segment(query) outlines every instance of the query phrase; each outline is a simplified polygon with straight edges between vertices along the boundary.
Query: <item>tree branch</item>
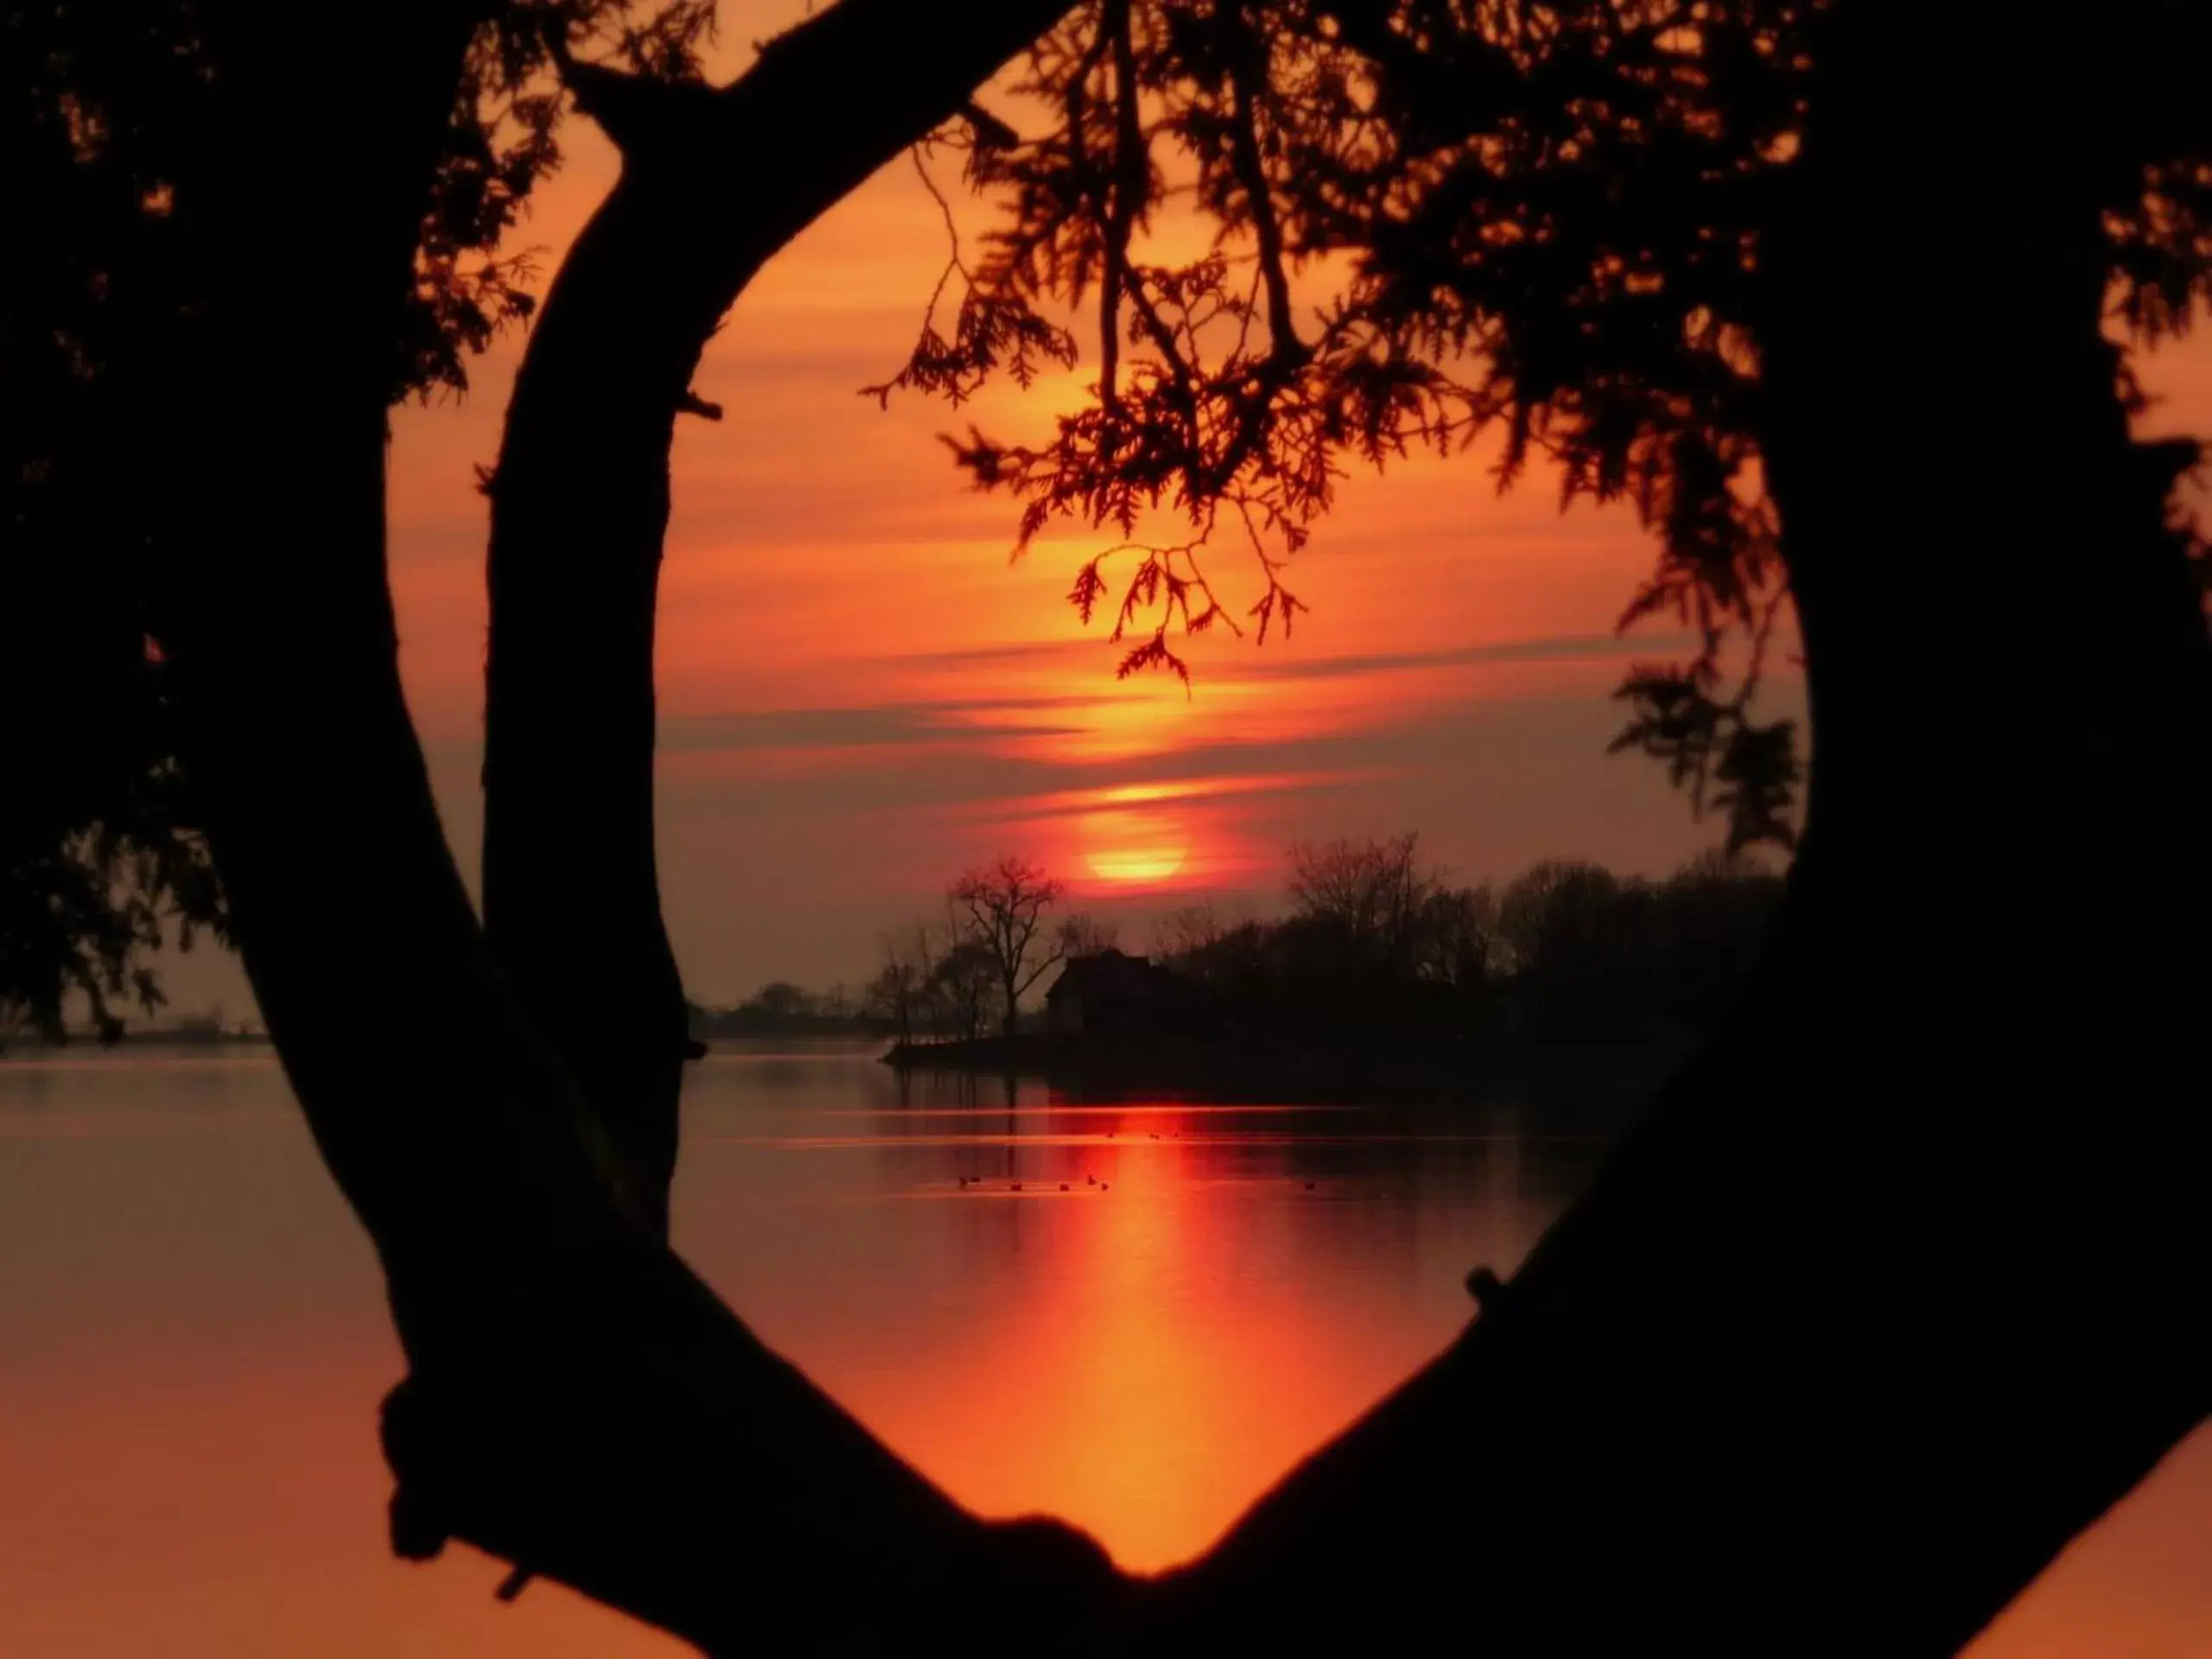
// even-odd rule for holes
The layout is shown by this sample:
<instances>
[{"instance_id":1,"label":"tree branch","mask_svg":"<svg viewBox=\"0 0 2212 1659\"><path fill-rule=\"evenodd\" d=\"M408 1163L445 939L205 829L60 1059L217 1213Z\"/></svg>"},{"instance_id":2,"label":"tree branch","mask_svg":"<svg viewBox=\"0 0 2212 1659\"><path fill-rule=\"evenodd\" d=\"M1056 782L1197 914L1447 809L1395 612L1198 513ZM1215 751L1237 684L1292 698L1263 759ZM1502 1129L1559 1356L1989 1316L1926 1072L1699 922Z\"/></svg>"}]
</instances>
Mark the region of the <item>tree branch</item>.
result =
<instances>
[{"instance_id":1,"label":"tree branch","mask_svg":"<svg viewBox=\"0 0 2212 1659\"><path fill-rule=\"evenodd\" d=\"M1247 195L1257 248L1259 271L1267 296L1271 359L1281 364L1301 360L1304 351L1293 316L1282 234L1258 143L1262 92L1267 83L1267 43L1236 15L1232 24L1236 34L1230 51L1230 74L1233 95L1230 141L1234 169Z\"/></svg>"},{"instance_id":2,"label":"tree branch","mask_svg":"<svg viewBox=\"0 0 2212 1659\"><path fill-rule=\"evenodd\" d=\"M601 120L625 155L621 176L565 260L532 333L510 404L493 494L485 758L484 909L492 942L536 1022L583 1088L647 1213L663 1222L677 1151L677 1097L688 1039L688 1007L660 912L652 815L653 658L658 577L669 512L669 452L677 416L721 415L693 385L705 343L761 264L869 175L972 103L977 84L1058 17L1065 0L994 0L965 7L957 29L936 9L884 0L842 0L768 43L747 73L726 88L663 82L575 60L562 43L556 59L582 108Z\"/></svg>"},{"instance_id":3,"label":"tree branch","mask_svg":"<svg viewBox=\"0 0 2212 1659\"><path fill-rule=\"evenodd\" d=\"M1120 308L1129 283L1128 250L1149 176L1149 158L1138 115L1138 93L1129 0L1106 0L1091 55L1110 48L1114 72L1115 144L1108 187L1110 192L1101 271L1101 397L1108 410L1119 407Z\"/></svg>"}]
</instances>

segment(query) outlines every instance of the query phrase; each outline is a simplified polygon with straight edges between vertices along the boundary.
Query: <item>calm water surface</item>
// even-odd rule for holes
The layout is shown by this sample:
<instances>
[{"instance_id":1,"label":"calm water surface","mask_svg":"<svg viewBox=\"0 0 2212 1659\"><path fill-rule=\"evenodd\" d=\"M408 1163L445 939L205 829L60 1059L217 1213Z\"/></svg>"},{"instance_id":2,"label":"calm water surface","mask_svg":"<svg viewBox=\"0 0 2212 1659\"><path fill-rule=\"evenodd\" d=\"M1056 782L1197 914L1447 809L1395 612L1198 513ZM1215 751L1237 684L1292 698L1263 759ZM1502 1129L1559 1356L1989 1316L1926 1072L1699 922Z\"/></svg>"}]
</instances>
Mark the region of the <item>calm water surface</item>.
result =
<instances>
[{"instance_id":1,"label":"calm water surface","mask_svg":"<svg viewBox=\"0 0 2212 1659\"><path fill-rule=\"evenodd\" d=\"M1093 1531L1128 1566L1154 1567L1200 1551L1274 1478L1451 1339L1471 1311L1460 1281L1479 1261L1508 1271L1589 1174L1603 1148L1594 1115L1508 1101L1465 1113L1071 1103L1039 1086L933 1079L905 1090L868 1051L720 1051L692 1071L677 1202L678 1247L762 1333L960 1499L993 1514L1050 1508ZM105 1656L665 1655L690 1651L545 1584L505 1608L489 1595L504 1568L462 1549L425 1569L387 1555L373 1408L400 1369L371 1250L321 1168L273 1060L264 1052L137 1052L0 1061L0 1659L105 1659ZM2212 1439L2200 1435L1977 1646L1974 1659L2208 1659L2212 1642Z\"/></svg>"}]
</instances>

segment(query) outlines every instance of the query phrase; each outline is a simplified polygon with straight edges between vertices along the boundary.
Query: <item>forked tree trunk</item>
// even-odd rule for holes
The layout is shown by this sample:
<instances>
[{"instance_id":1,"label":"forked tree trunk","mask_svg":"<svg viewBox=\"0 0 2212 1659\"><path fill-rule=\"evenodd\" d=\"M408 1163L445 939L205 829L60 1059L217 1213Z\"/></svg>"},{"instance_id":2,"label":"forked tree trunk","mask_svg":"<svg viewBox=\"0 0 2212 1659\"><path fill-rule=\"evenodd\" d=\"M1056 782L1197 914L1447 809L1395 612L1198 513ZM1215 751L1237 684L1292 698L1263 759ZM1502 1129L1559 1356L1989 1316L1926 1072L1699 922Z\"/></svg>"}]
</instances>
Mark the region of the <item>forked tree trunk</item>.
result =
<instances>
[{"instance_id":1,"label":"forked tree trunk","mask_svg":"<svg viewBox=\"0 0 2212 1659\"><path fill-rule=\"evenodd\" d=\"M654 641L657 584L670 508L669 455L674 425L707 340L764 262L877 169L962 109L980 81L1058 18L1065 0L995 0L965 7L957 28L938 9L890 0L846 0L768 45L754 68L726 89L666 86L572 66L570 85L622 152L621 178L566 257L532 335L512 398L493 493L482 889L492 944L529 1009L609 1127L640 1199L662 1230L677 1150L681 1058L688 1038L686 1003L660 909L654 842Z\"/></svg>"},{"instance_id":2,"label":"forked tree trunk","mask_svg":"<svg viewBox=\"0 0 2212 1659\"><path fill-rule=\"evenodd\" d=\"M2206 997L2203 746L2212 722L2204 635L2096 352L2090 216L2055 125L2003 179L1954 190L1929 153L2037 130L1996 91L1963 121L1942 117L1956 59L1918 88L1873 85L1867 58L1840 51L1800 179L1804 219L1772 253L1793 306L1768 328L1774 484L1788 516L1819 728L1810 827L1775 954L1756 997L1453 1349L1268 1497L1205 1561L1154 1585L1120 1580L1065 1530L987 1528L966 1516L747 1334L620 1199L585 1101L497 973L442 838L400 690L382 559L383 373L426 165L470 12L421 0L383 9L337 86L292 63L276 9L235 0L207 9L232 75L214 171L177 194L233 233L208 336L172 408L177 537L163 633L245 964L324 1154L379 1246L413 1375L386 1421L410 1548L454 1532L716 1649L919 1646L949 1627L1076 1650L1405 1649L1448 1631L1498 1652L1949 1652L2202 1415L2203 1132L2184 1077ZM331 348L273 420L244 374L270 340L315 335ZM335 200L346 212L286 219L294 254L328 285L271 286L261 240L277 207ZM2082 972L2051 969L2050 882L2082 891ZM354 1015L401 982L420 1015L364 1049ZM1974 271L1991 272L1986 308L1941 303ZM1929 835L1963 821L1980 837L1940 862ZM294 150L271 134L339 135Z\"/></svg>"}]
</instances>

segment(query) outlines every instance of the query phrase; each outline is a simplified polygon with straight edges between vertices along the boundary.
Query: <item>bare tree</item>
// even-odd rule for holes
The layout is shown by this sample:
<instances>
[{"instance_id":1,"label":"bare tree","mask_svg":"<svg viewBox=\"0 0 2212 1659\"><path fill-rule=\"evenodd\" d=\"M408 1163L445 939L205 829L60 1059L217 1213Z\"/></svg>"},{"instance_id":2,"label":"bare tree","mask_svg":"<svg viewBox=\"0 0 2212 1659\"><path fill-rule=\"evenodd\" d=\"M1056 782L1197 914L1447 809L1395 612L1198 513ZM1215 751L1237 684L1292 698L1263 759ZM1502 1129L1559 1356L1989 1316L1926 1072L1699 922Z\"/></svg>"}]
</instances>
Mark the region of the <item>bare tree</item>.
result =
<instances>
[{"instance_id":1,"label":"bare tree","mask_svg":"<svg viewBox=\"0 0 2212 1659\"><path fill-rule=\"evenodd\" d=\"M1508 885L1499 902L1498 927L1517 971L1526 974L1542 973L1552 958L1573 957L1586 950L1598 927L1599 915L1619 896L1623 883L1607 869L1586 861L1541 860Z\"/></svg>"},{"instance_id":2,"label":"bare tree","mask_svg":"<svg viewBox=\"0 0 2212 1659\"><path fill-rule=\"evenodd\" d=\"M1289 894L1300 912L1336 923L1356 947L1393 957L1407 951L1421 906L1438 884L1416 868L1418 834L1409 832L1387 840L1298 842L1291 847Z\"/></svg>"},{"instance_id":3,"label":"bare tree","mask_svg":"<svg viewBox=\"0 0 2212 1659\"><path fill-rule=\"evenodd\" d=\"M1119 944L1119 930L1113 923L1101 920L1084 912L1067 917L1056 930L1063 960L1116 949Z\"/></svg>"},{"instance_id":4,"label":"bare tree","mask_svg":"<svg viewBox=\"0 0 2212 1659\"><path fill-rule=\"evenodd\" d=\"M931 998L948 1016L954 1035L971 1042L981 1037L999 988L999 969L995 956L983 941L970 938L956 941L933 965L926 988Z\"/></svg>"},{"instance_id":5,"label":"bare tree","mask_svg":"<svg viewBox=\"0 0 2212 1659\"><path fill-rule=\"evenodd\" d=\"M1422 899L1415 920L1412 967L1418 977L1462 987L1478 987L1488 981L1504 964L1499 899L1488 884L1472 887L1435 889Z\"/></svg>"},{"instance_id":6,"label":"bare tree","mask_svg":"<svg viewBox=\"0 0 2212 1659\"><path fill-rule=\"evenodd\" d=\"M911 1041L916 1018L926 1004L932 973L939 957L938 935L929 924L918 921L895 927L880 937L880 965L868 990L869 1003L894 1022L900 1043Z\"/></svg>"},{"instance_id":7,"label":"bare tree","mask_svg":"<svg viewBox=\"0 0 2212 1659\"><path fill-rule=\"evenodd\" d=\"M963 874L948 893L965 938L987 947L995 964L1003 996L1002 1032L1011 1037L1016 1027L1020 998L1042 975L1069 955L1072 940L1068 928L1048 929L1046 914L1065 896L1065 885L1020 855L1007 855Z\"/></svg>"},{"instance_id":8,"label":"bare tree","mask_svg":"<svg viewBox=\"0 0 2212 1659\"><path fill-rule=\"evenodd\" d=\"M1217 943L1228 929L1213 904L1203 903L1177 908L1157 918L1153 925L1152 940L1154 955L1172 959L1187 958Z\"/></svg>"}]
</instances>

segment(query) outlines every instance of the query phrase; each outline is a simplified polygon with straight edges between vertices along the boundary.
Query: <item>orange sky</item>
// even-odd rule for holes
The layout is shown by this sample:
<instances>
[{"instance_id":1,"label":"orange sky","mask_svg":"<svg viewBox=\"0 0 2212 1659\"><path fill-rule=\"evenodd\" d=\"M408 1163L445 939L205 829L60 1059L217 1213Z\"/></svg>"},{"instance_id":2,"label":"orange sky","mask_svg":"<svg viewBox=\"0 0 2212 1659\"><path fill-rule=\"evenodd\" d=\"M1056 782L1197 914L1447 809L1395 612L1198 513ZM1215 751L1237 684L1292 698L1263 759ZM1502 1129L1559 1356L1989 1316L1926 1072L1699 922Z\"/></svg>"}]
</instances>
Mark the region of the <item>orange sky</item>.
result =
<instances>
[{"instance_id":1,"label":"orange sky","mask_svg":"<svg viewBox=\"0 0 2212 1659\"><path fill-rule=\"evenodd\" d=\"M1117 684L1103 626L1085 630L1063 600L1077 563L1110 538L1057 530L1010 569L1014 507L966 491L934 435L974 418L993 433L1030 436L1095 373L1095 362L1027 396L996 388L962 411L911 397L882 411L856 392L902 360L945 251L938 210L903 160L841 205L762 274L709 349L697 385L728 417L679 423L660 628L659 822L665 910L689 986L701 1001L734 1001L770 977L864 981L885 925L927 910L963 864L1006 849L1039 857L1142 950L1149 912L1201 898L1267 906L1292 838L1419 829L1427 851L1461 879L1503 878L1543 855L1592 856L1624 871L1659 872L1715 839L1649 762L1602 753L1619 719L1607 696L1629 659L1668 654L1663 634L1614 639L1613 620L1651 556L1626 512L1556 511L1557 489L1540 471L1509 498L1494 495L1480 454L1354 477L1287 580L1313 608L1289 642L1194 641L1195 695L1163 675ZM400 412L394 423L392 561L405 675L456 851L474 874L486 517L472 469L493 459L520 336L476 364L467 400ZM613 180L613 152L581 117L563 130L569 158L515 242L543 249L547 272ZM2201 340L2165 356L2155 378L2177 392L2165 423L2212 428L2212 353ZM757 41L801 14L798 0L725 3L718 73L736 73ZM203 953L174 977L181 1007L243 988ZM1215 560L1235 609L1257 597L1248 569ZM1785 668L1768 696L1793 709L1801 690ZM954 194L971 232L988 213Z\"/></svg>"},{"instance_id":2,"label":"orange sky","mask_svg":"<svg viewBox=\"0 0 2212 1659\"><path fill-rule=\"evenodd\" d=\"M709 350L697 385L728 416L680 423L660 632L660 819L665 908L688 982L702 1000L734 1001L769 977L865 979L881 926L928 908L963 864L1007 849L1041 858L1143 949L1146 911L1203 895L1270 902L1291 838L1420 828L1433 855L1465 879L1507 875L1541 855L1573 853L1645 871L1663 868L1710 841L1650 765L1602 757L1617 718L1605 696L1628 658L1659 649L1614 641L1611 626L1649 554L1624 514L1560 513L1544 479L1497 501L1476 457L1356 479L1289 580L1313 608L1289 642L1199 641L1193 696L1166 676L1117 683L1103 626L1085 631L1062 598L1081 559L1112 538L1059 531L1009 569L1014 506L966 491L934 435L972 417L994 433L1031 434L1095 375L1095 362L1028 395L995 390L963 411L909 397L882 411L856 391L901 361L945 253L938 211L904 161L841 205L756 281ZM395 428L393 565L406 674L456 846L474 863L486 513L471 469L493 459L519 338L479 365L466 403L402 413ZM569 167L543 194L521 240L558 252L611 181L613 155L586 121L568 127ZM798 6L724 6L725 73ZM1249 572L1221 557L1215 573L1249 606ZM964 223L980 230L986 210L962 200Z\"/></svg>"}]
</instances>

